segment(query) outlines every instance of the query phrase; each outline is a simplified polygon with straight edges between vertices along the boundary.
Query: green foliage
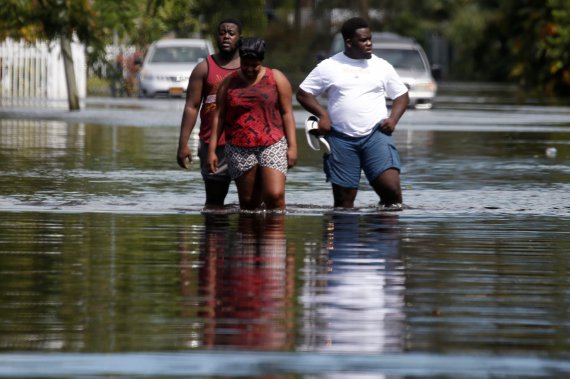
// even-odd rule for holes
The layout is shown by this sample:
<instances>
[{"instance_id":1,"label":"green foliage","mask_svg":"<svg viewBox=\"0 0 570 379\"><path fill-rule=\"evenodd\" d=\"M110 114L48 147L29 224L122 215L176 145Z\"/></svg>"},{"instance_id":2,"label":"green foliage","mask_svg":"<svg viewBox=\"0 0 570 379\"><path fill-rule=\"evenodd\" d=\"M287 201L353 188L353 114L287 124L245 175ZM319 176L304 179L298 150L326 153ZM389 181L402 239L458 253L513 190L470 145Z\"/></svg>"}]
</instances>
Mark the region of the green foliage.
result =
<instances>
[{"instance_id":1,"label":"green foliage","mask_svg":"<svg viewBox=\"0 0 570 379\"><path fill-rule=\"evenodd\" d=\"M390 10L385 21L385 27L403 34L412 36L421 41L421 35L430 32L441 33L450 42L452 54L451 78L466 80L518 81L522 85L530 89L536 89L547 95L570 95L570 0L550 0L538 2L531 0L440 0L420 1L408 0L404 1L388 0Z\"/></svg>"},{"instance_id":2,"label":"green foliage","mask_svg":"<svg viewBox=\"0 0 570 379\"><path fill-rule=\"evenodd\" d=\"M285 72L293 87L297 86L311 69L317 64L317 56L320 51L326 51L329 46L328 35L320 33L313 29L309 28L302 30L295 30L293 27L284 25L271 25L263 36L267 44L267 52L264 64L269 67L276 68Z\"/></svg>"},{"instance_id":3,"label":"green foliage","mask_svg":"<svg viewBox=\"0 0 570 379\"><path fill-rule=\"evenodd\" d=\"M446 36L452 41L454 56L454 76L462 79L503 80L517 80L519 84L528 89L536 89L547 95L568 95L570 87L570 74L568 70L568 53L570 46L569 0L558 0L542 2L514 0L506 0L499 2L490 1L482 2L471 2L469 12L465 12L465 8L455 11L446 30Z\"/></svg>"},{"instance_id":4,"label":"green foliage","mask_svg":"<svg viewBox=\"0 0 570 379\"><path fill-rule=\"evenodd\" d=\"M548 95L561 94L570 95L570 0L548 0L545 4L539 5L529 2L515 14L515 20L520 22L524 27L527 33L516 36L513 40L512 50L515 61L511 73L515 78L519 78L524 85L531 88L537 88Z\"/></svg>"},{"instance_id":5,"label":"green foliage","mask_svg":"<svg viewBox=\"0 0 570 379\"><path fill-rule=\"evenodd\" d=\"M461 58L462 64L455 66L454 74L459 77L470 77L475 78L478 76L478 72L480 65L477 48L482 44L486 45L488 41L485 38L485 29L488 24L488 15L474 4L470 4L457 10L448 25L444 31L444 35L454 47L454 55ZM469 38L464 37L469 35Z\"/></svg>"},{"instance_id":6,"label":"green foliage","mask_svg":"<svg viewBox=\"0 0 570 379\"><path fill-rule=\"evenodd\" d=\"M266 30L267 24L267 19L265 14L266 0L220 0L216 1L206 0L196 0L192 9L193 15L203 20L205 29L202 30L204 34L210 35L215 29L219 20L229 17L235 18L241 21L243 25L243 32L244 36L259 36Z\"/></svg>"},{"instance_id":7,"label":"green foliage","mask_svg":"<svg viewBox=\"0 0 570 379\"><path fill-rule=\"evenodd\" d=\"M176 32L177 37L184 38L188 38L200 33L202 25L198 18L192 15L192 8L194 4L194 1L180 0L174 0L165 3L158 13L159 17L165 20L165 23L171 30Z\"/></svg>"},{"instance_id":8,"label":"green foliage","mask_svg":"<svg viewBox=\"0 0 570 379\"><path fill-rule=\"evenodd\" d=\"M102 33L109 38L111 38L115 32L120 39L125 39L135 31L137 25L136 21L140 15L140 7L137 2L131 1L101 0L96 0L93 4L99 28L103 29Z\"/></svg>"},{"instance_id":9,"label":"green foliage","mask_svg":"<svg viewBox=\"0 0 570 379\"><path fill-rule=\"evenodd\" d=\"M35 34L31 26L29 26L27 20L22 16L32 12L32 2L25 2L17 0L5 0L0 8L0 39L4 39L8 37L17 38L23 38L27 40L32 40L31 36Z\"/></svg>"},{"instance_id":10,"label":"green foliage","mask_svg":"<svg viewBox=\"0 0 570 379\"><path fill-rule=\"evenodd\" d=\"M294 76L303 76L316 62L316 56L330 41L330 27L327 17L332 8L346 8L356 12L368 3L370 9L382 10L382 21L371 21L374 30L392 31L416 38L426 46L426 36L433 33L444 37L450 42L451 78L465 80L516 81L526 87L536 89L550 95L570 95L570 0L371 0L365 1L321 0L316 3L313 23L298 31L286 20L302 2L290 0L271 1L273 19L268 22L265 0L52 0L4 0L0 9L0 39L10 36L31 41L37 38L55 39L60 35L75 35L88 46L89 62L94 62L104 49L116 36L123 44L133 44L143 49L151 42L169 33L178 37L211 36L221 18L232 17L242 20L244 36L259 36L268 39L268 63Z\"/></svg>"},{"instance_id":11,"label":"green foliage","mask_svg":"<svg viewBox=\"0 0 570 379\"><path fill-rule=\"evenodd\" d=\"M98 77L99 76L91 76L87 78L87 96L110 96L110 91L109 89L111 85L111 80Z\"/></svg>"},{"instance_id":12,"label":"green foliage","mask_svg":"<svg viewBox=\"0 0 570 379\"><path fill-rule=\"evenodd\" d=\"M31 41L40 38L55 39L62 35L69 37L74 33L84 40L90 34L89 29L93 26L92 19L92 9L88 0L6 0L9 4L3 4L0 8L0 35L26 39Z\"/></svg>"}]
</instances>

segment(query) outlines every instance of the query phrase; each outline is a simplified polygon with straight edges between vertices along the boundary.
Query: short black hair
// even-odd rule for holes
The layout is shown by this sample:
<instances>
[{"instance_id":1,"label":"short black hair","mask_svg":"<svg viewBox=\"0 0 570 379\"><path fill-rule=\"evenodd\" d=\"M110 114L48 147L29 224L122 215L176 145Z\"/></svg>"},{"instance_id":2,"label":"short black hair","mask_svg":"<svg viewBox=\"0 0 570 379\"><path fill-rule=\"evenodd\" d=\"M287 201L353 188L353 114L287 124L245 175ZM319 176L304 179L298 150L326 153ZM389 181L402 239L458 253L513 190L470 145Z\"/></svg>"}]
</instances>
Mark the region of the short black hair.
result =
<instances>
[{"instance_id":1,"label":"short black hair","mask_svg":"<svg viewBox=\"0 0 570 379\"><path fill-rule=\"evenodd\" d=\"M264 58L266 45L264 39L254 38L240 38L238 45L238 49L240 58L248 57L256 59L263 60Z\"/></svg>"},{"instance_id":2,"label":"short black hair","mask_svg":"<svg viewBox=\"0 0 570 379\"><path fill-rule=\"evenodd\" d=\"M343 23L341 31L344 41L353 37L357 29L365 28L369 28L367 21L360 17L355 17L347 20Z\"/></svg>"},{"instance_id":3,"label":"short black hair","mask_svg":"<svg viewBox=\"0 0 570 379\"><path fill-rule=\"evenodd\" d=\"M240 21L234 18L225 18L219 22L217 26L217 30L219 30L220 26L223 24L228 23L236 25L238 29L238 33L240 33L241 35L242 29L242 25Z\"/></svg>"}]
</instances>

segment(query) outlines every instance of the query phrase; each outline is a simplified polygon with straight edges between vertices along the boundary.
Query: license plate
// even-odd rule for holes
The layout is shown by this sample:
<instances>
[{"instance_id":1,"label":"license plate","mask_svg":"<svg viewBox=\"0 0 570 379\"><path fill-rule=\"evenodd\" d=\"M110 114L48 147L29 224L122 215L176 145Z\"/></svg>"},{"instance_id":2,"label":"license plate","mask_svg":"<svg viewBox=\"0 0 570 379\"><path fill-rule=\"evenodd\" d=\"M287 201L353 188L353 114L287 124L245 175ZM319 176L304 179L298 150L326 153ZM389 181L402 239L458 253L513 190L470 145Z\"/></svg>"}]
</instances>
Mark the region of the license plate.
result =
<instances>
[{"instance_id":1,"label":"license plate","mask_svg":"<svg viewBox=\"0 0 570 379\"><path fill-rule=\"evenodd\" d=\"M184 93L184 89L180 87L173 87L169 89L169 94L172 95L182 95Z\"/></svg>"}]
</instances>

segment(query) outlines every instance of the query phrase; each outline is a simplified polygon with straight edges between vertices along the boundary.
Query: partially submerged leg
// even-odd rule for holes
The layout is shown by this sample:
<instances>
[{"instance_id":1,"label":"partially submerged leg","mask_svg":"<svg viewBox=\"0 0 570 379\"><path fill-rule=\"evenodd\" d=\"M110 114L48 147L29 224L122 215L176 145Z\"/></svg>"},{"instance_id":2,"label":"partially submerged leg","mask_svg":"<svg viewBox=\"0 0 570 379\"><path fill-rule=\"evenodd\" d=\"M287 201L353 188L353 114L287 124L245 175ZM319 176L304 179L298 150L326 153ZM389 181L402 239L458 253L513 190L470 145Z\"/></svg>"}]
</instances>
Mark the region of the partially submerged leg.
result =
<instances>
[{"instance_id":1,"label":"partially submerged leg","mask_svg":"<svg viewBox=\"0 0 570 379\"><path fill-rule=\"evenodd\" d=\"M205 180L205 189L206 195L205 208L221 208L224 206L224 202L229 190L230 181L215 180Z\"/></svg>"},{"instance_id":2,"label":"partially submerged leg","mask_svg":"<svg viewBox=\"0 0 570 379\"><path fill-rule=\"evenodd\" d=\"M284 174L278 170L267 167L260 167L258 176L261 189L261 197L267 209L285 209L285 186L286 178Z\"/></svg>"},{"instance_id":3,"label":"partially submerged leg","mask_svg":"<svg viewBox=\"0 0 570 379\"><path fill-rule=\"evenodd\" d=\"M211 172L207 163L208 157L208 149L209 145L201 141L198 148L198 156L200 159L200 168L205 187L206 198L205 205L206 208L222 208L230 186L231 180L227 170L227 165L225 155L225 150L224 146L217 146L216 153L219 159L219 165L226 167L225 169L220 169L215 174Z\"/></svg>"},{"instance_id":4,"label":"partially submerged leg","mask_svg":"<svg viewBox=\"0 0 570 379\"><path fill-rule=\"evenodd\" d=\"M350 208L354 208L354 203L358 190L357 188L345 188L335 184L332 184L333 195L334 199L334 207Z\"/></svg>"},{"instance_id":5,"label":"partially submerged leg","mask_svg":"<svg viewBox=\"0 0 570 379\"><path fill-rule=\"evenodd\" d=\"M258 209L261 205L261 190L258 178L258 172L259 166L255 166L235 179L238 194L240 209L251 210Z\"/></svg>"},{"instance_id":6,"label":"partially submerged leg","mask_svg":"<svg viewBox=\"0 0 570 379\"><path fill-rule=\"evenodd\" d=\"M396 204L402 204L402 194L400 182L400 174L397 169L391 168L378 175L371 184L377 194L380 198L380 205L389 206Z\"/></svg>"}]
</instances>

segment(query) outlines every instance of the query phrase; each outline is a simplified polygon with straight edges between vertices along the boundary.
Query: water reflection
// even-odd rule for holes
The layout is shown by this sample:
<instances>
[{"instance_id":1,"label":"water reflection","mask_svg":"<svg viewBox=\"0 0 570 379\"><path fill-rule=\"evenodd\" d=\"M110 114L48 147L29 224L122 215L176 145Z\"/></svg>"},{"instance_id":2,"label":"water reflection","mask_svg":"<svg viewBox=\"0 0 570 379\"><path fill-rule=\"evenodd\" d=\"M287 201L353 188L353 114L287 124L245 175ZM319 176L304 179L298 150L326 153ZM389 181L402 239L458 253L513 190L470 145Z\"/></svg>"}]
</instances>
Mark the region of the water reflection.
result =
<instances>
[{"instance_id":1,"label":"water reflection","mask_svg":"<svg viewBox=\"0 0 570 379\"><path fill-rule=\"evenodd\" d=\"M324 351L393 352L402 350L403 330L402 323L404 318L403 311L404 273L400 259L399 242L400 236L398 216L393 214L372 214L368 215L345 213L334 213L324 217L324 250L320 256L314 258L313 270L307 273L302 295L305 312L303 324L305 339L302 344L302 349Z\"/></svg>"},{"instance_id":2,"label":"water reflection","mask_svg":"<svg viewBox=\"0 0 570 379\"><path fill-rule=\"evenodd\" d=\"M134 376L149 359L166 376L207 372L231 376L238 362L251 378L263 367L263 373L306 372L317 377L384 378L379 372L412 376L424 370L438 378L434 366L453 377L466 366L481 370L469 377L487 377L486 365L493 360L493 372L521 378L523 356L533 357L535 377L550 365L567 375L570 369L562 357L568 350L568 258L567 219L545 217L493 218L419 218L406 214L356 214L332 212L321 216L227 214L223 215L142 215L39 213L13 212L0 215L0 351L45 352L26 357L54 377L75 377L84 372L105 376L109 366ZM10 371L10 356L0 366L0 376ZM120 355L124 352L162 352L154 355ZM34 372L22 363L22 376L34 377ZM179 366L165 363L165 359L185 361ZM77 352L78 362L63 352ZM368 374L360 376L346 374L352 370ZM90 370L83 371L86 359Z\"/></svg>"},{"instance_id":3,"label":"water reflection","mask_svg":"<svg viewBox=\"0 0 570 379\"><path fill-rule=\"evenodd\" d=\"M193 257L192 243L184 229L180 233L180 254L182 291L185 303L185 312L190 315L198 309L196 315L202 324L196 340L191 342L191 346L219 347L228 346L252 349L277 350L290 349L293 343L294 264L295 249L288 246L285 236L285 215L281 214L204 214L204 231L197 258ZM199 265L195 284L192 277L194 265Z\"/></svg>"},{"instance_id":4,"label":"water reflection","mask_svg":"<svg viewBox=\"0 0 570 379\"><path fill-rule=\"evenodd\" d=\"M26 120L0 119L0 376L10 376L16 359L21 360L21 377L96 377L148 375L148 364L157 366L156 377L200 375L253 376L259 373L307 373L317 378L331 371L346 379L351 371L429 377L569 377L569 303L570 137L569 108L521 107L482 107L474 102L461 110L438 107L430 112L407 112L397 137L404 161L403 186L408 210L398 214L375 214L376 194L365 187L359 194L360 215L332 211L330 185L323 180L321 156L300 143L300 165L291 171L287 186L288 215L273 217L247 214L203 215L204 194L197 163L188 170L177 169L171 143L177 139L180 113L168 110L89 112L60 112L47 118L31 109L22 110ZM555 158L547 158L543 152L552 145L559 151ZM235 191L227 203L237 204ZM0 109L1 119L10 110Z\"/></svg>"},{"instance_id":5,"label":"water reflection","mask_svg":"<svg viewBox=\"0 0 570 379\"><path fill-rule=\"evenodd\" d=\"M538 351L542 354L566 354L570 349L569 318L570 300L568 289L570 239L563 237L568 234L569 219L557 217L490 218L483 223L479 217L465 217L448 222L444 217L440 222L415 220L412 230L402 240L402 253L406 258L407 349L414 351L438 351L445 352L468 351L519 352Z\"/></svg>"}]
</instances>

